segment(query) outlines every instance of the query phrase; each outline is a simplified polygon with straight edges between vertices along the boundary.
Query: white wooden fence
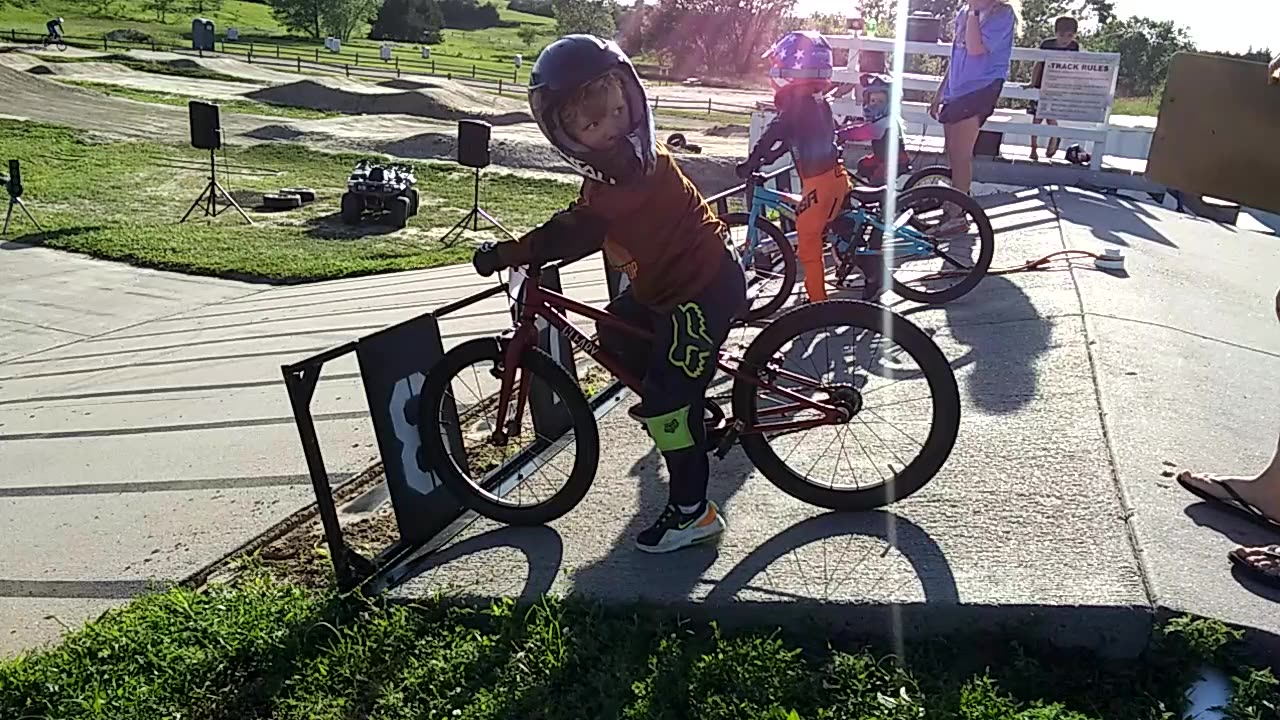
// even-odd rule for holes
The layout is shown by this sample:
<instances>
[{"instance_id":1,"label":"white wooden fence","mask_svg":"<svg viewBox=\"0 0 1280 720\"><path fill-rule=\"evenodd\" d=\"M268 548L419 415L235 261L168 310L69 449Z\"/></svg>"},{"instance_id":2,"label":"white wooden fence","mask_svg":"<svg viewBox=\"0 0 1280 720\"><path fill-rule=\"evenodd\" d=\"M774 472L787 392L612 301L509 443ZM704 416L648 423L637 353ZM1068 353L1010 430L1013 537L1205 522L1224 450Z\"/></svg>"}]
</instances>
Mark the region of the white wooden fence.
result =
<instances>
[{"instance_id":1,"label":"white wooden fence","mask_svg":"<svg viewBox=\"0 0 1280 720\"><path fill-rule=\"evenodd\" d=\"M1083 52L1068 53L1034 48L1013 48L1012 59L1024 61L1054 61L1058 66L1046 69L1043 91L1012 82L1005 83L1001 98L1040 101L1042 117L1054 118L1057 111L1065 118L1090 118L1086 120L1063 119L1061 125L1034 124L1025 112L1000 110L983 124L983 129L1008 135L1031 135L1092 142L1092 169L1100 171L1105 151L1119 68L1120 54ZM841 83L857 84L859 80L858 55L861 50L886 54L886 67L891 67L895 40L854 36L829 35L825 37L833 48L850 50L848 67L836 69L834 80ZM927 113L927 103L903 102L902 113L910 133L914 125L924 129L937 124ZM905 54L950 58L952 46L947 43L905 42ZM943 77L916 73L902 73L903 89L935 92ZM840 116L861 114L857 92L836 102L834 109Z\"/></svg>"}]
</instances>

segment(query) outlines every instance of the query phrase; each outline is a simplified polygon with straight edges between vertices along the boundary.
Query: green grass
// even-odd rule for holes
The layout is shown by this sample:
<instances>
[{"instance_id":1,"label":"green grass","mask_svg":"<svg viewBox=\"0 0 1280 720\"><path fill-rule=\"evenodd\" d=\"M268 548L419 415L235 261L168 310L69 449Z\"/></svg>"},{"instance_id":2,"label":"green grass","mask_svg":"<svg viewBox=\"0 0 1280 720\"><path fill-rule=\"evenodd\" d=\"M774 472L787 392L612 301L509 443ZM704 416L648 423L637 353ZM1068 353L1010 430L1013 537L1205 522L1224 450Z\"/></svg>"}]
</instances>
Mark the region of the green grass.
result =
<instances>
[{"instance_id":1,"label":"green grass","mask_svg":"<svg viewBox=\"0 0 1280 720\"><path fill-rule=\"evenodd\" d=\"M638 608L606 610L594 605L546 599L527 607L500 600L488 608L470 609L430 600L407 606L335 597L276 582L253 570L239 581L200 593L177 589L142 597L67 636L53 648L0 663L0 718L268 718L310 720L430 718L578 718L918 720L1174 720L1199 659L1222 658L1233 636L1219 624L1179 619L1164 627L1145 654L1134 660L1107 660L1085 652L1054 650L990 633L908 642L900 659L855 638L831 638L814 628L744 628L733 632ZM1279 697L1274 675L1226 660L1237 681L1231 718L1273 719Z\"/></svg>"},{"instance_id":2,"label":"green grass","mask_svg":"<svg viewBox=\"0 0 1280 720\"><path fill-rule=\"evenodd\" d=\"M1162 98L1158 96L1146 97L1116 98L1113 106L1112 113L1118 115L1153 116L1158 116Z\"/></svg>"},{"instance_id":3,"label":"green grass","mask_svg":"<svg viewBox=\"0 0 1280 720\"><path fill-rule=\"evenodd\" d=\"M281 213L252 213L257 225L246 228L231 211L209 222L197 215L185 224L176 223L207 182L207 155L183 146L149 143L103 143L91 141L77 131L50 125L0 119L0 156L23 160L25 198L47 232L39 233L18 219L9 238L149 267L199 274L281 281L307 281L463 262L470 257L470 242L444 249L436 240L470 208L473 177L453 163L415 163L422 208L406 229L395 233L368 220L358 230L338 222L338 204L348 173L360 155L322 153L289 143L265 144L230 150L225 159L233 165L277 170L271 174L222 176L222 182L239 197L286 187L307 186L317 190L318 200L304 209ZM485 208L517 232L531 228L567 205L576 193L575 186L555 181L489 172L482 187ZM163 168L162 157L184 161L190 169ZM74 162L75 173L64 170Z\"/></svg>"},{"instance_id":4,"label":"green grass","mask_svg":"<svg viewBox=\"0 0 1280 720\"><path fill-rule=\"evenodd\" d=\"M64 18L64 33L70 36L98 36L119 29L132 28L146 33L159 42L182 43L189 47L192 13L184 11L170 13L165 23L158 22L154 14L143 9L144 0L124 0L111 3L111 17L97 16L90 3L69 4L55 0L28 0L19 4L9 2L0 8L0 31L16 30L40 34L45 33L45 24L51 17L60 16ZM284 34L284 29L272 18L270 5L239 0L226 0L220 10L203 14L214 21L220 33L228 27L236 27L246 34L271 35Z\"/></svg>"},{"instance_id":5,"label":"green grass","mask_svg":"<svg viewBox=\"0 0 1280 720\"><path fill-rule=\"evenodd\" d=\"M510 10L503 0L496 0L500 19L506 22L537 27L539 33L532 43L525 43L518 37L519 27L498 27L472 31L445 29L441 43L432 46L438 74L469 75L473 66L480 76L508 76L513 70L512 57L521 53L526 61L518 77L526 78L536 54L556 37L554 19ZM148 34L160 44L190 47L190 12L171 13L166 23L157 22L153 13L143 10L144 0L120 0L113 5L112 17L96 17L87 5L68 7L53 0L31 0L20 7L10 4L0 6L0 41L8 30L38 34L44 34L44 23L56 14L63 15L65 31L74 44L85 45L74 38L86 36L96 38L113 30L132 28ZM252 42L255 55L275 56L273 45L282 46L281 57L313 58L318 47L322 61L337 64L343 63L380 65L377 55L380 43L366 38L369 27L361 26L338 55L324 50L319 41L286 32L272 16L268 5L237 0L226 0L221 11L205 14L214 21L220 38L230 26L240 30L241 42L221 45L226 52L245 56ZM423 63L417 45L401 44L394 49L394 56L405 62Z\"/></svg>"},{"instance_id":6,"label":"green grass","mask_svg":"<svg viewBox=\"0 0 1280 720\"><path fill-rule=\"evenodd\" d=\"M270 104L246 100L218 98L214 100L224 111L303 119L317 119L343 117L342 113L323 111L299 107ZM59 80L65 83L90 89L110 95L143 102L185 107L195 96L145 90L101 82L74 80Z\"/></svg>"}]
</instances>

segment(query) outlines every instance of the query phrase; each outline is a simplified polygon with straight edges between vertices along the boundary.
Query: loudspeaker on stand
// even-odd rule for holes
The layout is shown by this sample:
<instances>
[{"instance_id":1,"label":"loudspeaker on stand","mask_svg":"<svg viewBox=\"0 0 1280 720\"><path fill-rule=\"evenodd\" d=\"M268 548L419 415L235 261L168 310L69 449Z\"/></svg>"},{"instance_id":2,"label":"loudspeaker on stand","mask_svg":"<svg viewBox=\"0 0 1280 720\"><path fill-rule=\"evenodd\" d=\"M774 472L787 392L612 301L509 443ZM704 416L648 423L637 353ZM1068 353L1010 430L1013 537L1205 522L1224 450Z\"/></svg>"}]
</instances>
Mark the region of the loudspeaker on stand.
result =
<instances>
[{"instance_id":1,"label":"loudspeaker on stand","mask_svg":"<svg viewBox=\"0 0 1280 720\"><path fill-rule=\"evenodd\" d=\"M189 121L192 146L197 149L217 150L222 148L222 137L220 122L219 106L210 103L192 100L189 104Z\"/></svg>"},{"instance_id":2,"label":"loudspeaker on stand","mask_svg":"<svg viewBox=\"0 0 1280 720\"><path fill-rule=\"evenodd\" d=\"M485 121L469 119L459 121L458 133L457 162L466 167L481 169L487 167L491 163L490 152L491 125Z\"/></svg>"}]
</instances>

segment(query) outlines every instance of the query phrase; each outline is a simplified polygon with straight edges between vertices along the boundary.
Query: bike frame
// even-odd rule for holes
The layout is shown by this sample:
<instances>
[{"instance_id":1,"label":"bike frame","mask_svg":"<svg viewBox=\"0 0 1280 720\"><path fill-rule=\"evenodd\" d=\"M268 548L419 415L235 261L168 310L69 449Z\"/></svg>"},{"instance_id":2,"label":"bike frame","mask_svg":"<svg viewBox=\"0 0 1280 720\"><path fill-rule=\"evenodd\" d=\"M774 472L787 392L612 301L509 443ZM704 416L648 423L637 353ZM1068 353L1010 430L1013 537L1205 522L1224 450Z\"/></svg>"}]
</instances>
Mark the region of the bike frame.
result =
<instances>
[{"instance_id":1,"label":"bike frame","mask_svg":"<svg viewBox=\"0 0 1280 720\"><path fill-rule=\"evenodd\" d=\"M563 334L575 348L585 353L638 394L642 393L641 380L628 371L618 359L604 350L598 342L573 324L564 311L583 316L641 339L653 341L653 333L634 326L606 311L573 300L561 294L541 287L540 280L541 270L532 265L527 273L519 319L513 329L504 354L504 367L498 401L498 418L509 418L506 411L513 399L517 402L516 418L522 417L531 384L521 382L518 397L513 398L519 358L528 347L537 347L538 335L536 321L540 318ZM758 421L750 426L730 420L737 435L794 431L830 424L840 420L840 410L834 406L807 398L789 389L776 387L772 378L782 377L816 389L822 386L812 379L775 367L752 369L722 350L717 359L717 368L735 379L744 379L756 386L768 388L788 402L757 411ZM761 418L782 415L801 408L822 412L822 417L810 420L782 422L760 422ZM501 422L495 433L507 431Z\"/></svg>"},{"instance_id":2,"label":"bike frame","mask_svg":"<svg viewBox=\"0 0 1280 720\"><path fill-rule=\"evenodd\" d=\"M781 216L795 222L796 210L791 197L786 194L749 180L747 186L747 199L749 204L747 233L748 237L747 250L743 255L744 263L754 254L759 243L759 232L754 223L770 209L777 210ZM911 257L917 255L932 255L933 248L915 228L899 226L892 229L893 240L889 245L892 254L898 257ZM890 229L880 219L867 213L861 208L855 208L850 213L861 223L868 224L887 234ZM886 255L886 248L881 249L857 248L855 252L862 255Z\"/></svg>"}]
</instances>

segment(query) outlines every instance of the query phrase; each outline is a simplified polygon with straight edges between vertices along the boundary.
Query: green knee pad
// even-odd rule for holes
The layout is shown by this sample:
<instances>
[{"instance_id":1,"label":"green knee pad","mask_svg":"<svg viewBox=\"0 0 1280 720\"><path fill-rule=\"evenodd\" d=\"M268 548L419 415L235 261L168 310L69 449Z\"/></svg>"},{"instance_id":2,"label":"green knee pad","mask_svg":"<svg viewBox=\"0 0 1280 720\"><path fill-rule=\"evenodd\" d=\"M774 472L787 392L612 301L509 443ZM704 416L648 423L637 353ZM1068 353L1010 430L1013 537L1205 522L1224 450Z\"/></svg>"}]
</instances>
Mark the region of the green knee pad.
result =
<instances>
[{"instance_id":1,"label":"green knee pad","mask_svg":"<svg viewBox=\"0 0 1280 720\"><path fill-rule=\"evenodd\" d=\"M689 406L685 406L671 412L645 420L646 427L660 452L671 452L691 448L695 444L691 429L688 424Z\"/></svg>"}]
</instances>

